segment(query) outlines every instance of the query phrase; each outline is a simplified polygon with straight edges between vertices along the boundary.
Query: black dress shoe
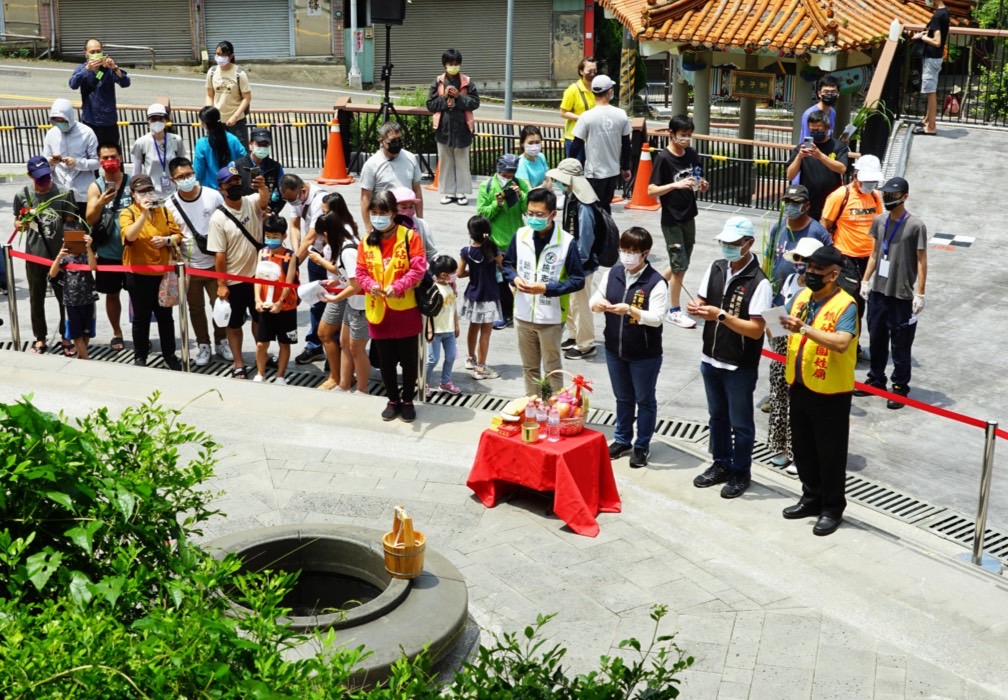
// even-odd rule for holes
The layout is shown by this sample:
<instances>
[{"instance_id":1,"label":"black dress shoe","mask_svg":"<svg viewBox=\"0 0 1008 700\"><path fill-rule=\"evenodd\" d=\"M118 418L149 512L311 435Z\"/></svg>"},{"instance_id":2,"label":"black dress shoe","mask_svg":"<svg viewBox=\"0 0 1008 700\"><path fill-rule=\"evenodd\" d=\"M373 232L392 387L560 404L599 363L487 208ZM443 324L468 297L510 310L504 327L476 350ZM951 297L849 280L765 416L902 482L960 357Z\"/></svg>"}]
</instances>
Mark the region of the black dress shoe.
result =
<instances>
[{"instance_id":1,"label":"black dress shoe","mask_svg":"<svg viewBox=\"0 0 1008 700\"><path fill-rule=\"evenodd\" d=\"M834 517L826 515L821 515L813 528L813 533L818 536L824 536L832 534L840 525L842 521L842 517Z\"/></svg>"},{"instance_id":2,"label":"black dress shoe","mask_svg":"<svg viewBox=\"0 0 1008 700\"><path fill-rule=\"evenodd\" d=\"M896 385L894 384L892 388L892 393L902 396L907 396L909 393L909 388L904 385ZM888 399L886 405L888 409L897 410L903 408L906 404L892 399Z\"/></svg>"},{"instance_id":3,"label":"black dress shoe","mask_svg":"<svg viewBox=\"0 0 1008 700\"><path fill-rule=\"evenodd\" d=\"M785 519L800 519L808 517L816 517L821 515L821 510L807 503L799 503L783 509L782 514Z\"/></svg>"},{"instance_id":4,"label":"black dress shoe","mask_svg":"<svg viewBox=\"0 0 1008 700\"><path fill-rule=\"evenodd\" d=\"M877 381L869 378L864 384L875 389L886 390L886 383ZM862 389L854 388L853 395L857 397L862 397L872 395L871 393Z\"/></svg>"}]
</instances>

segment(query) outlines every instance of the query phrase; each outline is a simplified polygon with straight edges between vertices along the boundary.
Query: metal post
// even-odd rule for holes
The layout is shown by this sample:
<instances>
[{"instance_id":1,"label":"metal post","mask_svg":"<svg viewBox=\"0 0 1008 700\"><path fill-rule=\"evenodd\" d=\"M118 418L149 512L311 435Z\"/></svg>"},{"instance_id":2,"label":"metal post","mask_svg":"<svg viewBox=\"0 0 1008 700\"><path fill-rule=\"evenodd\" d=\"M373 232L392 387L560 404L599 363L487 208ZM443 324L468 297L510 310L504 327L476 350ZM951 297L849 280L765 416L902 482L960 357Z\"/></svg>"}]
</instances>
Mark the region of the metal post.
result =
<instances>
[{"instance_id":1,"label":"metal post","mask_svg":"<svg viewBox=\"0 0 1008 700\"><path fill-rule=\"evenodd\" d=\"M975 522L973 548L971 553L961 553L960 558L965 559L969 558L972 563L996 574L1001 574L1002 566L998 560L988 555L983 555L983 549L994 459L996 430L999 423L992 421L988 421L985 430L985 442L977 514Z\"/></svg>"},{"instance_id":2,"label":"metal post","mask_svg":"<svg viewBox=\"0 0 1008 700\"><path fill-rule=\"evenodd\" d=\"M514 0L508 0L507 7L506 43L505 54L505 78L504 119L508 120L512 119L512 110L513 88L512 84L513 72L514 21Z\"/></svg>"},{"instance_id":3,"label":"metal post","mask_svg":"<svg viewBox=\"0 0 1008 700\"><path fill-rule=\"evenodd\" d=\"M9 312L11 327L11 331L13 342L13 347L16 351L21 349L21 341L15 289L13 259L11 252L11 244L3 244L4 258L4 262L6 269Z\"/></svg>"},{"instance_id":4,"label":"metal post","mask_svg":"<svg viewBox=\"0 0 1008 700\"><path fill-rule=\"evenodd\" d=\"M191 372L189 342L189 326L187 302L188 294L188 280L185 270L185 264L180 262L176 264L179 286L180 328L181 350L181 360L183 369L186 373Z\"/></svg>"}]
</instances>

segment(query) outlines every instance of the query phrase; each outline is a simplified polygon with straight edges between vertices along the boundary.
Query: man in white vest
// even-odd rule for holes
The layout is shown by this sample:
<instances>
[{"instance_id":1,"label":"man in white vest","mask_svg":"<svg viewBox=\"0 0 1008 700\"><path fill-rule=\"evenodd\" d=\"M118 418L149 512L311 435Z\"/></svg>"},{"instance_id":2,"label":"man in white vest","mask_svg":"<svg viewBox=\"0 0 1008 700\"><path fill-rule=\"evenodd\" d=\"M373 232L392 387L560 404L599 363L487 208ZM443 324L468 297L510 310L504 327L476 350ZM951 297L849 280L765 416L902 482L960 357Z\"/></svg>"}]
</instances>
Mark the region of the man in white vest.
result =
<instances>
[{"instance_id":1,"label":"man in white vest","mask_svg":"<svg viewBox=\"0 0 1008 700\"><path fill-rule=\"evenodd\" d=\"M585 278L576 240L556 222L556 195L543 187L528 192L526 225L518 229L503 259L503 276L515 289L514 316L519 349L522 360L526 395L538 394L541 376L562 368L561 345L563 328L567 315L569 295L584 288ZM553 375L549 383L556 392L563 387L562 375Z\"/></svg>"}]
</instances>

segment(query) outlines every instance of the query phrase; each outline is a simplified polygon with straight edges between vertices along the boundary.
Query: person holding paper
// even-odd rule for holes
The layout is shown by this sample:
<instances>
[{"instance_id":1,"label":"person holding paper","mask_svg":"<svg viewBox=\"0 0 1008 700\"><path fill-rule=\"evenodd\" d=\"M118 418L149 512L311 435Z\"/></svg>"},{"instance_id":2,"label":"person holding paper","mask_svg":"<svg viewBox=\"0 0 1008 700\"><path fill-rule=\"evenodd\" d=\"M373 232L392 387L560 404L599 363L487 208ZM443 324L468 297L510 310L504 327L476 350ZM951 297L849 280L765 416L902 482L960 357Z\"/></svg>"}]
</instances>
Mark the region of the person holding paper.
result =
<instances>
[{"instance_id":1,"label":"person holding paper","mask_svg":"<svg viewBox=\"0 0 1008 700\"><path fill-rule=\"evenodd\" d=\"M805 289L796 294L787 305L789 315L781 320L790 333L787 345L786 380L790 387L790 425L794 458L802 484L802 495L797 504L784 508L782 514L785 519L818 518L812 533L821 536L829 535L839 527L846 504L845 487L849 434L849 422L857 354L858 318L855 300L837 285L844 257L835 246L822 246L806 258Z\"/></svg>"}]
</instances>

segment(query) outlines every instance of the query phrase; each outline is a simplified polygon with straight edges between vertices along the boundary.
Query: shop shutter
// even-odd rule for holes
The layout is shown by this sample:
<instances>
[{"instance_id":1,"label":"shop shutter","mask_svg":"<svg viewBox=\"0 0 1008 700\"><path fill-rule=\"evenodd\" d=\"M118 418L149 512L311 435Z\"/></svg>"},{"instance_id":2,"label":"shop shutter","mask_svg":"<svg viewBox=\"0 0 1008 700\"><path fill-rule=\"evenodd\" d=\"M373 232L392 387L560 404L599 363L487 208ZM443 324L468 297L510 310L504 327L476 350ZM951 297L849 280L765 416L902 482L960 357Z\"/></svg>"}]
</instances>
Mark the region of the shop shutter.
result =
<instances>
[{"instance_id":1,"label":"shop shutter","mask_svg":"<svg viewBox=\"0 0 1008 700\"><path fill-rule=\"evenodd\" d=\"M206 47L211 61L217 44L225 39L234 45L237 65L241 66L243 60L254 58L274 58L291 56L291 21L289 0L205 0L204 8L205 18Z\"/></svg>"},{"instance_id":2,"label":"shop shutter","mask_svg":"<svg viewBox=\"0 0 1008 700\"><path fill-rule=\"evenodd\" d=\"M486 2L459 2L455 0L425 0L407 4L405 24L392 27L391 39L393 71L392 82L429 84L442 70L441 55L448 48L457 48L463 55L462 71L478 84L488 81L503 81L505 76L505 59L507 3L502 0ZM551 80L551 0L515 0L513 80L532 80L547 81ZM375 39L375 83L380 81L380 68L385 62L385 25L375 25L374 29Z\"/></svg>"},{"instance_id":3,"label":"shop shutter","mask_svg":"<svg viewBox=\"0 0 1008 700\"><path fill-rule=\"evenodd\" d=\"M59 5L60 50L65 57L83 59L83 51L88 38L100 38L104 43L151 47L155 49L157 62L178 61L195 61L189 0L160 0L154 5L128 0L63 0ZM150 52L109 48L108 53L123 64L150 64Z\"/></svg>"}]
</instances>

